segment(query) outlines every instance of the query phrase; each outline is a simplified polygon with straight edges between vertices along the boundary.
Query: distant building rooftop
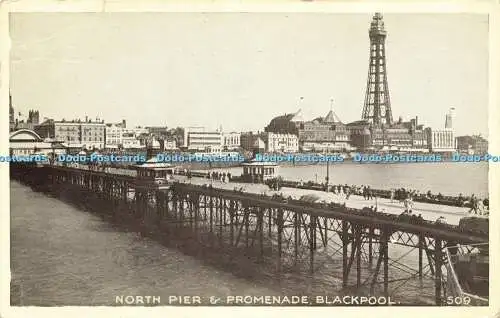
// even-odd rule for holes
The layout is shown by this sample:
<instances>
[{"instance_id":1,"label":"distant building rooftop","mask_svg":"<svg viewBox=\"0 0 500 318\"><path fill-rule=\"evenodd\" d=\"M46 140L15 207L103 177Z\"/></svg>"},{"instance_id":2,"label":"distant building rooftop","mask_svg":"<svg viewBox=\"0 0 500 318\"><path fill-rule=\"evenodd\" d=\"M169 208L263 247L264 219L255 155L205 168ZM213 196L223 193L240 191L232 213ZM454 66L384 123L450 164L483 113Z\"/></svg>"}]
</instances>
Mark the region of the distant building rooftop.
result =
<instances>
[{"instance_id":1,"label":"distant building rooftop","mask_svg":"<svg viewBox=\"0 0 500 318\"><path fill-rule=\"evenodd\" d=\"M158 157L153 157L145 162L145 163L138 165L134 166L138 169L158 170L169 169L175 168L175 165L171 164L167 162L159 162L157 158Z\"/></svg>"},{"instance_id":2,"label":"distant building rooftop","mask_svg":"<svg viewBox=\"0 0 500 318\"><path fill-rule=\"evenodd\" d=\"M252 162L246 162L242 163L242 166L277 166L278 164L274 162L255 161L254 161L250 161Z\"/></svg>"}]
</instances>

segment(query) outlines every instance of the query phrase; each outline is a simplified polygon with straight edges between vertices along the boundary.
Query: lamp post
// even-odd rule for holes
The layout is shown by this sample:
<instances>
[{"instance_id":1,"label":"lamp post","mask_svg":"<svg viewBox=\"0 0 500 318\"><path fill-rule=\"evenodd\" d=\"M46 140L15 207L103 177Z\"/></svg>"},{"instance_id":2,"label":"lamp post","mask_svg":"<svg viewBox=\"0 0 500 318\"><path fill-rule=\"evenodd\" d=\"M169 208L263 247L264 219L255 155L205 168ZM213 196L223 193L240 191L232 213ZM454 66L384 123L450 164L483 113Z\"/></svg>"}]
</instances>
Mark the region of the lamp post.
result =
<instances>
[{"instance_id":1,"label":"lamp post","mask_svg":"<svg viewBox=\"0 0 500 318\"><path fill-rule=\"evenodd\" d=\"M329 158L328 156L329 152L329 148L327 146L327 159L326 157L327 161L326 160L327 164L327 175L325 179L326 181L326 192L329 192Z\"/></svg>"},{"instance_id":2,"label":"lamp post","mask_svg":"<svg viewBox=\"0 0 500 318\"><path fill-rule=\"evenodd\" d=\"M55 164L55 147L53 142L51 142L52 156L51 161L50 159L50 164L53 165Z\"/></svg>"}]
</instances>

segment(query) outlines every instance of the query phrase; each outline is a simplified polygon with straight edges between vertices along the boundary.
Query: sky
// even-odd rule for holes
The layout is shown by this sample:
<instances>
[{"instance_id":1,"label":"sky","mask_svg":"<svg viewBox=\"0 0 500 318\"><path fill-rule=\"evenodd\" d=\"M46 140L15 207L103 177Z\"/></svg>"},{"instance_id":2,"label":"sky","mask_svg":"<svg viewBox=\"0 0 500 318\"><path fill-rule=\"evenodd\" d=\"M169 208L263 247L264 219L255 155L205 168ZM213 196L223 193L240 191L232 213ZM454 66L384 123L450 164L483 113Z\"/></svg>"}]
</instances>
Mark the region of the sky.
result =
<instances>
[{"instance_id":1,"label":"sky","mask_svg":"<svg viewBox=\"0 0 500 318\"><path fill-rule=\"evenodd\" d=\"M109 122L127 121L127 125L182 127L204 126L211 130L222 126L224 131L262 131L273 117L302 109L305 120L327 115L333 98L333 109L344 123L361 119L367 80L369 53L368 29L373 14L307 13L12 13L10 17L11 51L11 90L15 111L27 114L29 109L38 109L42 117L70 120L76 118L99 118ZM483 14L392 14L384 14L385 27L388 33L386 46L388 81L393 115L396 120L400 115L405 121L418 115L420 123L435 129L444 128L445 115L451 106L455 108L453 124L457 135L472 134L488 135L488 16Z\"/></svg>"}]
</instances>

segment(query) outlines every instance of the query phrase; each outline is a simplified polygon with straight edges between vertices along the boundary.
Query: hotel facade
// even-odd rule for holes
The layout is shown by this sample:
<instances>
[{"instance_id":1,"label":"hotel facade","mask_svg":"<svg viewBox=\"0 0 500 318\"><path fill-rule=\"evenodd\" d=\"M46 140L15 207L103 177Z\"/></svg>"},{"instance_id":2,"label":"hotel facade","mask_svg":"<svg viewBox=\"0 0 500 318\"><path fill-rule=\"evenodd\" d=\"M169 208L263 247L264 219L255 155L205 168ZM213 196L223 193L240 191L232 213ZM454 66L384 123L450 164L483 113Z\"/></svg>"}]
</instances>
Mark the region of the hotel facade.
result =
<instances>
[{"instance_id":1,"label":"hotel facade","mask_svg":"<svg viewBox=\"0 0 500 318\"><path fill-rule=\"evenodd\" d=\"M223 137L222 132L218 131L213 131L207 130L203 127L184 127L184 147L191 151L196 151L212 153L215 152L221 152L222 150Z\"/></svg>"},{"instance_id":2,"label":"hotel facade","mask_svg":"<svg viewBox=\"0 0 500 318\"><path fill-rule=\"evenodd\" d=\"M84 121L77 120L67 121L56 121L49 119L39 125L35 126L35 132L43 138L50 138L63 143L70 147L79 147L91 150L92 149L102 149L105 147L106 139L106 126L103 121L92 121L88 120Z\"/></svg>"}]
</instances>

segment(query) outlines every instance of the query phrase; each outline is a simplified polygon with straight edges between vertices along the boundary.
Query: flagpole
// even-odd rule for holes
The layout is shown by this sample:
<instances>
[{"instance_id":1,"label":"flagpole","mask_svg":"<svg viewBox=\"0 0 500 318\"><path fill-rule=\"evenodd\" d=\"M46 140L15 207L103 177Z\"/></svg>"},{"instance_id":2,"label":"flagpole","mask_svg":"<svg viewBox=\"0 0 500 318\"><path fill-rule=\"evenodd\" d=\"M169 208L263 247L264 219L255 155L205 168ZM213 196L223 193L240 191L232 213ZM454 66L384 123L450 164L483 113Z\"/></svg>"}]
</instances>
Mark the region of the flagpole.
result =
<instances>
[{"instance_id":1,"label":"flagpole","mask_svg":"<svg viewBox=\"0 0 500 318\"><path fill-rule=\"evenodd\" d=\"M328 158L329 151L329 147L327 147L327 154L326 152L327 158L327 168L326 185L326 190L328 193L329 189L329 156ZM333 107L333 98L331 98L330 103L330 111L332 111Z\"/></svg>"}]
</instances>

